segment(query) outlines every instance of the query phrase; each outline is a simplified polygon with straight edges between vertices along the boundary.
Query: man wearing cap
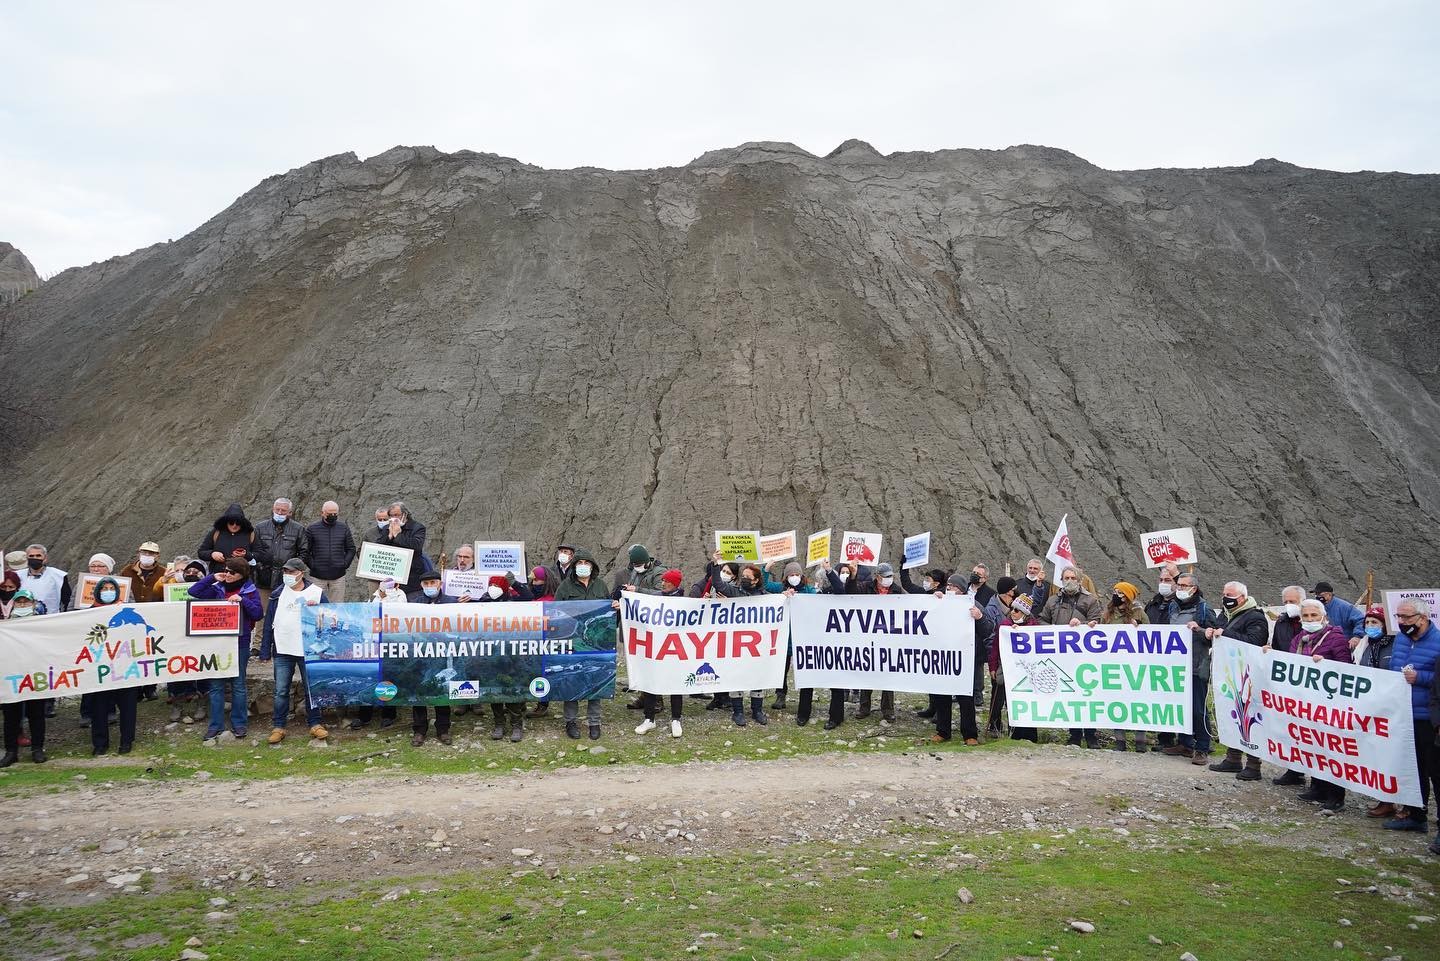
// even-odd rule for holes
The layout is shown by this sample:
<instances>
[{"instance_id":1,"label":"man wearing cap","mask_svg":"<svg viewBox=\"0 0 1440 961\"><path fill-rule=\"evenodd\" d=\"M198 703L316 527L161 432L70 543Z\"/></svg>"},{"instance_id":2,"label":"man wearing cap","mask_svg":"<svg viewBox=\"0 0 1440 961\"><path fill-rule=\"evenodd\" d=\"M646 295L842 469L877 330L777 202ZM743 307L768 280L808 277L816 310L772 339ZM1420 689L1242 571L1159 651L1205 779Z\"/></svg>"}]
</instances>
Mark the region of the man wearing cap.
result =
<instances>
[{"instance_id":1,"label":"man wearing cap","mask_svg":"<svg viewBox=\"0 0 1440 961\"><path fill-rule=\"evenodd\" d=\"M346 595L346 574L359 553L351 529L339 516L339 504L328 499L321 507L321 519L305 528L305 548L301 557L310 568L313 579L325 592L331 603L343 603Z\"/></svg>"},{"instance_id":2,"label":"man wearing cap","mask_svg":"<svg viewBox=\"0 0 1440 961\"><path fill-rule=\"evenodd\" d=\"M420 590L407 596L408 603L440 605L457 603L456 599L443 593L441 589L443 579L439 571L429 570L422 573L419 580ZM423 705L412 706L412 746L417 747L423 746L429 729L428 708ZM435 735L441 744L449 745L453 742L450 733L452 718L452 707L448 704L435 706Z\"/></svg>"},{"instance_id":3,"label":"man wearing cap","mask_svg":"<svg viewBox=\"0 0 1440 961\"><path fill-rule=\"evenodd\" d=\"M307 580L308 568L300 558L290 558L281 567L281 588L273 592L265 616L263 631L265 649L274 651L274 676L275 686L272 730L267 742L272 745L279 744L286 736L291 684L297 671L300 679L301 696L305 698L310 736L316 740L328 739L328 731L322 726L320 711L310 698L306 674L302 624L305 608L328 602L327 597L319 586Z\"/></svg>"},{"instance_id":4,"label":"man wearing cap","mask_svg":"<svg viewBox=\"0 0 1440 961\"><path fill-rule=\"evenodd\" d=\"M25 549L26 569L21 578L21 588L29 592L37 604L48 613L56 613L71 609L72 593L65 571L48 565L48 552L43 544L31 544Z\"/></svg>"},{"instance_id":5,"label":"man wearing cap","mask_svg":"<svg viewBox=\"0 0 1440 961\"><path fill-rule=\"evenodd\" d=\"M164 601L164 568L158 562L160 548L156 542L148 541L141 544L134 559L121 569L120 576L129 578L131 582L131 601L139 603Z\"/></svg>"},{"instance_id":6,"label":"man wearing cap","mask_svg":"<svg viewBox=\"0 0 1440 961\"><path fill-rule=\"evenodd\" d=\"M1357 606L1335 596L1333 585L1327 581L1321 581L1316 584L1313 594L1325 607L1327 620L1332 625L1339 627L1347 639L1363 633L1364 612Z\"/></svg>"}]
</instances>

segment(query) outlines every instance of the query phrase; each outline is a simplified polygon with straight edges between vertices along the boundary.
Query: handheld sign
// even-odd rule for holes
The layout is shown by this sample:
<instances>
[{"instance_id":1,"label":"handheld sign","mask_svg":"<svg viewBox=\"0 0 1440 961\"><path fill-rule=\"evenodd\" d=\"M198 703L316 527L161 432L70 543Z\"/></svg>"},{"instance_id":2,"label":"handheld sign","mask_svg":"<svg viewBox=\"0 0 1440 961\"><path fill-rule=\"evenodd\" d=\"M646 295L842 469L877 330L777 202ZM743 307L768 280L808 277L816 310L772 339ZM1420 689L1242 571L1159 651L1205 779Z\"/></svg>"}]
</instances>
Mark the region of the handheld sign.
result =
<instances>
[{"instance_id":1,"label":"handheld sign","mask_svg":"<svg viewBox=\"0 0 1440 961\"><path fill-rule=\"evenodd\" d=\"M380 544L367 541L361 546L356 573L357 578L378 581L393 579L399 584L404 584L409 580L414 553L411 549Z\"/></svg>"},{"instance_id":2,"label":"handheld sign","mask_svg":"<svg viewBox=\"0 0 1440 961\"><path fill-rule=\"evenodd\" d=\"M758 531L722 531L716 530L715 535L716 549L720 552L724 561L760 561L760 552L759 545L760 535Z\"/></svg>"},{"instance_id":3,"label":"handheld sign","mask_svg":"<svg viewBox=\"0 0 1440 961\"><path fill-rule=\"evenodd\" d=\"M525 546L523 541L499 541L495 542L477 541L473 544L475 555L475 569L485 571L512 572L517 580L526 578L528 574L525 561Z\"/></svg>"},{"instance_id":4,"label":"handheld sign","mask_svg":"<svg viewBox=\"0 0 1440 961\"><path fill-rule=\"evenodd\" d=\"M1141 538L1141 546L1147 568L1154 569L1172 562L1178 564L1195 565L1199 563L1193 528L1186 527L1143 534Z\"/></svg>"},{"instance_id":5,"label":"handheld sign","mask_svg":"<svg viewBox=\"0 0 1440 961\"><path fill-rule=\"evenodd\" d=\"M131 588L131 581L130 577L111 575L101 575L86 573L81 576L81 594L78 608L87 608L93 606L95 601L95 588L99 581L107 578L116 581L119 586L119 603L124 604L130 602Z\"/></svg>"},{"instance_id":6,"label":"handheld sign","mask_svg":"<svg viewBox=\"0 0 1440 961\"><path fill-rule=\"evenodd\" d=\"M921 534L913 535L905 538L903 544L903 552L904 556L903 569L912 569L929 564L931 532L927 531Z\"/></svg>"},{"instance_id":7,"label":"handheld sign","mask_svg":"<svg viewBox=\"0 0 1440 961\"><path fill-rule=\"evenodd\" d=\"M857 564L872 566L879 563L880 553L883 538L881 534L875 533L844 531L841 552L842 560Z\"/></svg>"},{"instance_id":8,"label":"handheld sign","mask_svg":"<svg viewBox=\"0 0 1440 961\"><path fill-rule=\"evenodd\" d=\"M827 529L810 534L807 539L807 553L806 566L808 567L822 564L829 559L831 551L832 529Z\"/></svg>"},{"instance_id":9,"label":"handheld sign","mask_svg":"<svg viewBox=\"0 0 1440 961\"><path fill-rule=\"evenodd\" d=\"M780 534L766 535L760 538L758 544L761 563L768 564L773 562L794 559L797 553L797 533L794 529Z\"/></svg>"}]
</instances>

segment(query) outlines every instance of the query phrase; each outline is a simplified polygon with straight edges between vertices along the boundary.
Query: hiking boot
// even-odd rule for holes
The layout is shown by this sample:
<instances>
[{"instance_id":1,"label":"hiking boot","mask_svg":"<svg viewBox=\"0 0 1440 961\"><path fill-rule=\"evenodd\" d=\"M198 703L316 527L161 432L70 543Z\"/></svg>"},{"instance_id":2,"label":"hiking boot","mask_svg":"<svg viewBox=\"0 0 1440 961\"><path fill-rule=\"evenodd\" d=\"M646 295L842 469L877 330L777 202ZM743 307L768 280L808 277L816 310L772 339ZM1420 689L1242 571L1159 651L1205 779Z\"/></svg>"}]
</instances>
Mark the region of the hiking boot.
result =
<instances>
[{"instance_id":1,"label":"hiking boot","mask_svg":"<svg viewBox=\"0 0 1440 961\"><path fill-rule=\"evenodd\" d=\"M1244 769L1242 764L1227 757L1219 761L1209 765L1209 770L1222 773L1236 773L1240 772Z\"/></svg>"},{"instance_id":2,"label":"hiking boot","mask_svg":"<svg viewBox=\"0 0 1440 961\"><path fill-rule=\"evenodd\" d=\"M1320 809L1322 814L1332 814L1340 812L1344 807L1344 803L1343 799L1329 798L1321 802Z\"/></svg>"},{"instance_id":3,"label":"hiking boot","mask_svg":"<svg viewBox=\"0 0 1440 961\"><path fill-rule=\"evenodd\" d=\"M518 721L511 727L510 738L511 743L520 743L523 739L523 733L524 731L523 722Z\"/></svg>"},{"instance_id":4,"label":"hiking boot","mask_svg":"<svg viewBox=\"0 0 1440 961\"><path fill-rule=\"evenodd\" d=\"M1099 749L1102 745L1097 737L1087 738L1085 742L1085 747L1088 749Z\"/></svg>"},{"instance_id":5,"label":"hiking boot","mask_svg":"<svg viewBox=\"0 0 1440 961\"><path fill-rule=\"evenodd\" d=\"M1272 784L1279 786L1291 786L1304 784L1304 776L1298 772L1293 770L1287 770L1281 775L1272 779ZM1303 795L1300 796L1305 799Z\"/></svg>"},{"instance_id":6,"label":"hiking boot","mask_svg":"<svg viewBox=\"0 0 1440 961\"><path fill-rule=\"evenodd\" d=\"M365 728L368 724L368 722L357 718L348 721L347 728L352 731L357 731Z\"/></svg>"},{"instance_id":7,"label":"hiking boot","mask_svg":"<svg viewBox=\"0 0 1440 961\"><path fill-rule=\"evenodd\" d=\"M328 731L322 724L317 724L310 727L309 732L310 736L316 740L324 740L328 739Z\"/></svg>"},{"instance_id":8,"label":"hiking boot","mask_svg":"<svg viewBox=\"0 0 1440 961\"><path fill-rule=\"evenodd\" d=\"M869 717L872 713L870 706L862 706L856 713L855 717L862 720Z\"/></svg>"},{"instance_id":9,"label":"hiking boot","mask_svg":"<svg viewBox=\"0 0 1440 961\"><path fill-rule=\"evenodd\" d=\"M771 706L771 710L778 711L783 711L787 709L787 692L781 691L777 696Z\"/></svg>"},{"instance_id":10,"label":"hiking boot","mask_svg":"<svg viewBox=\"0 0 1440 961\"><path fill-rule=\"evenodd\" d=\"M644 710L644 700L643 695L638 695L630 702L626 706L627 710Z\"/></svg>"},{"instance_id":11,"label":"hiking boot","mask_svg":"<svg viewBox=\"0 0 1440 961\"><path fill-rule=\"evenodd\" d=\"M1437 834L1437 837L1427 846L1427 850L1434 855L1440 856L1440 834Z\"/></svg>"},{"instance_id":12,"label":"hiking boot","mask_svg":"<svg viewBox=\"0 0 1440 961\"><path fill-rule=\"evenodd\" d=\"M807 726L810 720L810 717L796 714L795 721L796 725L802 727Z\"/></svg>"},{"instance_id":13,"label":"hiking boot","mask_svg":"<svg viewBox=\"0 0 1440 961\"><path fill-rule=\"evenodd\" d=\"M838 727L841 723L828 718L824 723L823 728L826 732L832 730Z\"/></svg>"},{"instance_id":14,"label":"hiking boot","mask_svg":"<svg viewBox=\"0 0 1440 961\"><path fill-rule=\"evenodd\" d=\"M1261 772L1259 766L1249 766L1247 765L1234 775L1238 781L1257 781L1261 779Z\"/></svg>"},{"instance_id":15,"label":"hiking boot","mask_svg":"<svg viewBox=\"0 0 1440 961\"><path fill-rule=\"evenodd\" d=\"M729 706L729 699L728 695L718 694L713 696L707 705L705 710L719 710Z\"/></svg>"},{"instance_id":16,"label":"hiking boot","mask_svg":"<svg viewBox=\"0 0 1440 961\"><path fill-rule=\"evenodd\" d=\"M495 724L490 735L491 740L503 740L506 736L506 729L504 723L500 722Z\"/></svg>"},{"instance_id":17,"label":"hiking boot","mask_svg":"<svg viewBox=\"0 0 1440 961\"><path fill-rule=\"evenodd\" d=\"M567 737L571 739L580 739L578 722L574 720L567 720L565 723L565 732Z\"/></svg>"},{"instance_id":18,"label":"hiking boot","mask_svg":"<svg viewBox=\"0 0 1440 961\"><path fill-rule=\"evenodd\" d=\"M1202 752L1198 750L1194 750L1190 752L1191 754L1191 761L1192 765L1201 766L1208 764L1209 760L1209 756L1208 752Z\"/></svg>"},{"instance_id":19,"label":"hiking boot","mask_svg":"<svg viewBox=\"0 0 1440 961\"><path fill-rule=\"evenodd\" d=\"M602 732L600 723L593 723L588 725L588 734L590 740L600 740Z\"/></svg>"},{"instance_id":20,"label":"hiking boot","mask_svg":"<svg viewBox=\"0 0 1440 961\"><path fill-rule=\"evenodd\" d=\"M1142 737L1137 737L1135 741L1135 753L1140 754L1148 753L1150 751L1150 747L1147 741Z\"/></svg>"},{"instance_id":21,"label":"hiking boot","mask_svg":"<svg viewBox=\"0 0 1440 961\"><path fill-rule=\"evenodd\" d=\"M425 735L422 733L416 733L412 735L411 743L412 747L420 747L424 745L425 741Z\"/></svg>"},{"instance_id":22,"label":"hiking boot","mask_svg":"<svg viewBox=\"0 0 1440 961\"><path fill-rule=\"evenodd\" d=\"M436 734L437 740L443 745L450 746L454 742L448 731Z\"/></svg>"},{"instance_id":23,"label":"hiking boot","mask_svg":"<svg viewBox=\"0 0 1440 961\"><path fill-rule=\"evenodd\" d=\"M395 717L382 717L379 723L380 729L385 729L396 724L398 719Z\"/></svg>"},{"instance_id":24,"label":"hiking boot","mask_svg":"<svg viewBox=\"0 0 1440 961\"><path fill-rule=\"evenodd\" d=\"M750 698L751 711L751 715L757 724L764 726L768 725L768 717L764 711L763 702L763 698Z\"/></svg>"},{"instance_id":25,"label":"hiking boot","mask_svg":"<svg viewBox=\"0 0 1440 961\"><path fill-rule=\"evenodd\" d=\"M1166 745L1159 753L1169 756L1190 757L1195 753L1193 749L1185 747L1179 744Z\"/></svg>"},{"instance_id":26,"label":"hiking boot","mask_svg":"<svg viewBox=\"0 0 1440 961\"><path fill-rule=\"evenodd\" d=\"M267 743L271 745L275 745L284 740L286 733L284 728L275 727L271 732L267 739Z\"/></svg>"},{"instance_id":27,"label":"hiking boot","mask_svg":"<svg viewBox=\"0 0 1440 961\"><path fill-rule=\"evenodd\" d=\"M526 718L531 719L547 717L549 705L548 702L536 702L525 714Z\"/></svg>"},{"instance_id":28,"label":"hiking boot","mask_svg":"<svg viewBox=\"0 0 1440 961\"><path fill-rule=\"evenodd\" d=\"M737 698L735 710L732 713L732 720L736 727L746 727L748 722Z\"/></svg>"}]
</instances>

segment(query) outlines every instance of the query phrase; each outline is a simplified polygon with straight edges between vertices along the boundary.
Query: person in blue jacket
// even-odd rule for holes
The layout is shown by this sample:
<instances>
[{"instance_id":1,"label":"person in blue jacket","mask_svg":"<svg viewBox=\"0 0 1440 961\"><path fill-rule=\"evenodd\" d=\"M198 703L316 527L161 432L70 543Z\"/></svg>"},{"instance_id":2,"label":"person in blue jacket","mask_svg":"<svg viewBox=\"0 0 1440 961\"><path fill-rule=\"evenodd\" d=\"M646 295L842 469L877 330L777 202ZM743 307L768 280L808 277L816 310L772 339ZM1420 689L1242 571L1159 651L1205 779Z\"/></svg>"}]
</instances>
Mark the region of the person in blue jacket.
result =
<instances>
[{"instance_id":1,"label":"person in blue jacket","mask_svg":"<svg viewBox=\"0 0 1440 961\"><path fill-rule=\"evenodd\" d=\"M1347 639L1363 634L1364 612L1359 607L1335 596L1334 589L1329 581L1321 581L1316 584L1313 594L1325 607L1327 620L1331 625L1339 627Z\"/></svg>"},{"instance_id":2,"label":"person in blue jacket","mask_svg":"<svg viewBox=\"0 0 1440 961\"><path fill-rule=\"evenodd\" d=\"M1415 748L1423 805L1418 809L1408 808L1383 823L1388 830L1427 831L1427 806L1433 792L1440 799L1440 754L1435 745L1436 731L1435 722L1440 719L1440 705L1435 698L1437 661L1440 657L1440 630L1433 622L1428 603L1423 600L1407 598L1396 605L1395 617L1400 629L1392 649L1390 669L1400 672L1410 686ZM1432 852L1440 854L1440 836L1429 846Z\"/></svg>"}]
</instances>

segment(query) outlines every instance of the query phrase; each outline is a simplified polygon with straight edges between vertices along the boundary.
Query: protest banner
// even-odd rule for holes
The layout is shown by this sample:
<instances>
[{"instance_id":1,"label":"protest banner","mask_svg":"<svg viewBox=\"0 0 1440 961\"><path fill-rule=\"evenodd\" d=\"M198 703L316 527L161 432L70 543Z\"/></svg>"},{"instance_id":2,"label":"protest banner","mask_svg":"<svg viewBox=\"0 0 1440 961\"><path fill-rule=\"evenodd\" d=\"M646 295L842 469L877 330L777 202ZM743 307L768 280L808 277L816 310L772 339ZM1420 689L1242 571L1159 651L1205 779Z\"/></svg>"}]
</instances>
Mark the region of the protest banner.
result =
<instances>
[{"instance_id":1,"label":"protest banner","mask_svg":"<svg viewBox=\"0 0 1440 961\"><path fill-rule=\"evenodd\" d=\"M99 581L107 578L116 581L119 586L119 603L129 603L131 594L131 578L122 576L85 573L80 576L80 596L75 606L80 608L91 607L95 601L95 588Z\"/></svg>"},{"instance_id":2,"label":"protest banner","mask_svg":"<svg viewBox=\"0 0 1440 961\"><path fill-rule=\"evenodd\" d=\"M841 560L856 564L871 566L878 564L881 556L882 534L872 533L845 531L842 536L841 549Z\"/></svg>"},{"instance_id":3,"label":"protest banner","mask_svg":"<svg viewBox=\"0 0 1440 961\"><path fill-rule=\"evenodd\" d=\"M232 677L238 673L238 632L198 636L190 634L189 605L148 603L105 606L0 622L0 703L83 694L162 683Z\"/></svg>"},{"instance_id":4,"label":"protest banner","mask_svg":"<svg viewBox=\"0 0 1440 961\"><path fill-rule=\"evenodd\" d=\"M809 567L823 564L830 556L831 551L832 529L827 529L810 534L807 539L806 566Z\"/></svg>"},{"instance_id":5,"label":"protest banner","mask_svg":"<svg viewBox=\"0 0 1440 961\"><path fill-rule=\"evenodd\" d=\"M609 600L561 602L517 602L476 605L385 604L363 603L325 604L307 608L302 624L310 697L315 706L376 705L409 706L521 701L547 698L559 701L613 698L616 678L615 613Z\"/></svg>"},{"instance_id":6,"label":"protest banner","mask_svg":"<svg viewBox=\"0 0 1440 961\"><path fill-rule=\"evenodd\" d=\"M1407 599L1424 601L1429 605L1432 620L1440 620L1440 590L1434 589L1403 589L1382 591L1383 605L1386 617L1387 633L1394 635L1399 633L1401 627L1395 617L1396 609L1401 601Z\"/></svg>"},{"instance_id":7,"label":"protest banner","mask_svg":"<svg viewBox=\"0 0 1440 961\"><path fill-rule=\"evenodd\" d=\"M390 546L366 541L360 548L356 573L357 578L378 581L393 579L399 584L403 584L409 580L411 567L415 552L408 548Z\"/></svg>"},{"instance_id":8,"label":"protest banner","mask_svg":"<svg viewBox=\"0 0 1440 961\"><path fill-rule=\"evenodd\" d=\"M491 577L497 575L504 576L505 570L474 570L463 571L456 569L447 569L442 572L442 592L447 595L458 598L468 593L471 599L477 600L485 595Z\"/></svg>"},{"instance_id":9,"label":"protest banner","mask_svg":"<svg viewBox=\"0 0 1440 961\"><path fill-rule=\"evenodd\" d=\"M1212 652L1212 670L1219 741L1269 762L1393 803L1421 807L1422 801L1415 751L1410 687L1400 672L1358 666L1348 661L1320 660L1262 648L1224 637L1217 639Z\"/></svg>"},{"instance_id":10,"label":"protest banner","mask_svg":"<svg viewBox=\"0 0 1440 961\"><path fill-rule=\"evenodd\" d=\"M787 598L781 594L761 597L700 599L627 593L621 597L621 639L625 653L628 679L632 688L660 695L754 690L780 687L785 675L786 645L790 624Z\"/></svg>"},{"instance_id":11,"label":"protest banner","mask_svg":"<svg viewBox=\"0 0 1440 961\"><path fill-rule=\"evenodd\" d=\"M525 545L523 541L476 541L473 545L475 556L475 568L482 571L503 573L512 572L517 580L524 580L529 576L526 568Z\"/></svg>"},{"instance_id":12,"label":"protest banner","mask_svg":"<svg viewBox=\"0 0 1440 961\"><path fill-rule=\"evenodd\" d=\"M192 584L188 582L181 582L177 583L166 583L164 586L164 600L167 602L187 602L191 600L189 590Z\"/></svg>"},{"instance_id":13,"label":"protest banner","mask_svg":"<svg viewBox=\"0 0 1440 961\"><path fill-rule=\"evenodd\" d=\"M724 561L760 561L759 544L760 535L758 531L722 531L716 530L715 535L716 549L720 552Z\"/></svg>"},{"instance_id":14,"label":"protest banner","mask_svg":"<svg viewBox=\"0 0 1440 961\"><path fill-rule=\"evenodd\" d=\"M972 693L974 673L974 624L968 597L938 598L929 594L905 594L892 596L860 595L798 594L790 598L795 687L853 688L954 695Z\"/></svg>"},{"instance_id":15,"label":"protest banner","mask_svg":"<svg viewBox=\"0 0 1440 961\"><path fill-rule=\"evenodd\" d=\"M794 529L787 532L762 536L758 543L760 562L767 565L774 562L789 560L797 557L797 533Z\"/></svg>"},{"instance_id":16,"label":"protest banner","mask_svg":"<svg viewBox=\"0 0 1440 961\"><path fill-rule=\"evenodd\" d=\"M1193 528L1187 527L1146 533L1141 536L1142 552L1147 568L1155 569L1172 562L1181 565L1199 565L1198 552L1196 548Z\"/></svg>"},{"instance_id":17,"label":"protest banner","mask_svg":"<svg viewBox=\"0 0 1440 961\"><path fill-rule=\"evenodd\" d=\"M1005 682L1009 722L1014 727L1043 728L1106 728L1183 733L1191 732L1191 670L1190 631L1170 625L1104 625L1093 627L1075 626L1000 627L997 643Z\"/></svg>"},{"instance_id":18,"label":"protest banner","mask_svg":"<svg viewBox=\"0 0 1440 961\"><path fill-rule=\"evenodd\" d=\"M1062 517L1047 550L1046 559L1054 565L1054 583L1059 584L1064 569L1075 564L1068 528L1068 513Z\"/></svg>"},{"instance_id":19,"label":"protest banner","mask_svg":"<svg viewBox=\"0 0 1440 961\"><path fill-rule=\"evenodd\" d=\"M931 533L927 531L921 534L905 537L903 543L903 569L911 569L929 564Z\"/></svg>"}]
</instances>

